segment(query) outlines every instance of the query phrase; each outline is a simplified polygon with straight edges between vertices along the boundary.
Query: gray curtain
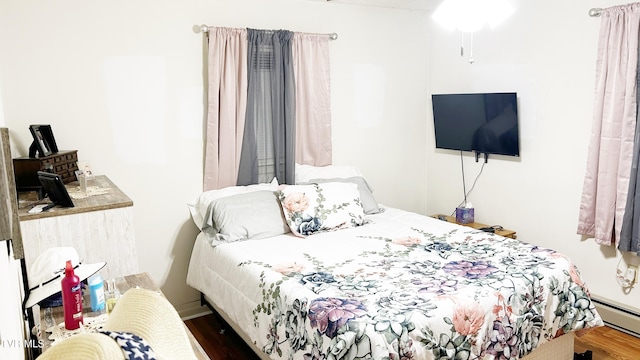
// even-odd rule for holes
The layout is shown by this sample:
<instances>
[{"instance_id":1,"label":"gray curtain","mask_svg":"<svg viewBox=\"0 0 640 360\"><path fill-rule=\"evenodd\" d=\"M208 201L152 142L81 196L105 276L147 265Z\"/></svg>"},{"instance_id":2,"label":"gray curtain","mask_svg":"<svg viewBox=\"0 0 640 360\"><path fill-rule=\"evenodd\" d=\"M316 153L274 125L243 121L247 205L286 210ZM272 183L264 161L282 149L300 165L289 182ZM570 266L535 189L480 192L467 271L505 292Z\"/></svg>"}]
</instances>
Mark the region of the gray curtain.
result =
<instances>
[{"instance_id":1,"label":"gray curtain","mask_svg":"<svg viewBox=\"0 0 640 360\"><path fill-rule=\"evenodd\" d=\"M640 100L640 70L640 61L637 62L636 85L636 126L631 171L629 181L629 187L626 204L618 247L622 251L636 252L640 257L640 183L638 180L640 173ZM637 51L640 60L640 47Z\"/></svg>"},{"instance_id":2,"label":"gray curtain","mask_svg":"<svg viewBox=\"0 0 640 360\"><path fill-rule=\"evenodd\" d=\"M293 32L284 30L275 31L247 29L248 53L247 63L248 75L247 104L244 133L237 184L242 185L270 182L275 176L279 183L294 184L295 154L295 87L292 57L292 46Z\"/></svg>"}]
</instances>

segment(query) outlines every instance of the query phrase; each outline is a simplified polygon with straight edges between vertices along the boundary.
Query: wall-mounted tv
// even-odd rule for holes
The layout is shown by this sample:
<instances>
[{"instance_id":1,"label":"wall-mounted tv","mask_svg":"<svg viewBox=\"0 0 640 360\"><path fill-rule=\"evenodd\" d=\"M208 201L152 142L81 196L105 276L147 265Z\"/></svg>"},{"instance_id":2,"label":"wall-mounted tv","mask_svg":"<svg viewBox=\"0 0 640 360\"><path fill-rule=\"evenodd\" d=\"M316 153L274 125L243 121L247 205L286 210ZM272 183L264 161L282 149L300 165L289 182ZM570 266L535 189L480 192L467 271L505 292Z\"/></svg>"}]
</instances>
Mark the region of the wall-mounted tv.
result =
<instances>
[{"instance_id":1,"label":"wall-mounted tv","mask_svg":"<svg viewBox=\"0 0 640 360\"><path fill-rule=\"evenodd\" d=\"M485 154L485 159L488 154L495 154L511 156L520 156L518 122L517 95L514 91L506 93L477 93L455 94L432 94L432 100L436 148L465 151L472 151L476 153L476 157L480 154Z\"/></svg>"}]
</instances>

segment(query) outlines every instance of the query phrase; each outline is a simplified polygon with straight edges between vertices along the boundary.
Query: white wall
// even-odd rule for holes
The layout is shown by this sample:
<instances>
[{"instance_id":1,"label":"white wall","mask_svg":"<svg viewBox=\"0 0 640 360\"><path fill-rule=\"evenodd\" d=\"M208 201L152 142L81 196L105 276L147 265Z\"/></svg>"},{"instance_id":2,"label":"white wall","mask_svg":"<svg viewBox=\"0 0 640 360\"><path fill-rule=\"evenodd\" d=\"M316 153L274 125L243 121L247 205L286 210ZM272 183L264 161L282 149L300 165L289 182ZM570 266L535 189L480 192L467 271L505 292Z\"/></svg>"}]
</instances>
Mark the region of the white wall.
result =
<instances>
[{"instance_id":1,"label":"white wall","mask_svg":"<svg viewBox=\"0 0 640 360\"><path fill-rule=\"evenodd\" d=\"M576 234L579 205L586 164L587 147L591 129L595 76L595 60L600 19L587 16L590 8L618 5L618 1L534 1L511 0L517 12L501 26L493 30L485 28L474 36L475 64L470 64L459 55L460 33L446 31L431 23L429 35L429 93L513 91L518 92L520 124L521 158L491 156L469 199L474 204L476 221L500 225L517 231L518 239L561 251L576 262L594 295L619 302L630 308L638 309L638 288L626 295L615 279L615 270L622 255L611 247L598 246L592 239L583 239ZM452 212L463 199L460 152L435 150L431 111L427 142L428 212ZM468 152L464 157L468 190L482 166ZM637 262L637 257L625 255L623 262Z\"/></svg>"},{"instance_id":2,"label":"white wall","mask_svg":"<svg viewBox=\"0 0 640 360\"><path fill-rule=\"evenodd\" d=\"M5 294L3 297L3 305L0 309L0 358L7 359L24 359L25 355L23 338L24 334L21 306L22 298L22 293L21 289L22 277L20 271L20 261L13 259L13 253L8 251L7 242L1 240L5 240L0 238L0 276L0 293ZM0 90L0 127L6 127L2 102L2 96ZM3 206L2 212L6 211Z\"/></svg>"},{"instance_id":3,"label":"white wall","mask_svg":"<svg viewBox=\"0 0 640 360\"><path fill-rule=\"evenodd\" d=\"M103 2L69 1L3 0L0 6L0 83L6 123L10 130L17 156L26 155L30 140L28 124L51 123L60 149L77 149L80 160L89 160L95 173L107 175L133 199L140 269L149 273L176 307L185 315L197 304L198 294L185 285L187 266L196 233L185 204L201 191L203 162L202 35L193 33L192 26L198 24L329 33L338 32L339 39L331 43L334 164L357 164L374 188L377 199L382 203L421 212L426 211L426 128L427 113L426 72L428 16L424 13L303 0L186 0L182 1L120 0Z\"/></svg>"},{"instance_id":4,"label":"white wall","mask_svg":"<svg viewBox=\"0 0 640 360\"><path fill-rule=\"evenodd\" d=\"M0 90L0 127L6 127L6 123L4 117L4 112L2 102L2 98L1 87ZM0 84L2 83L0 78ZM0 72L1 74L1 70Z\"/></svg>"}]
</instances>

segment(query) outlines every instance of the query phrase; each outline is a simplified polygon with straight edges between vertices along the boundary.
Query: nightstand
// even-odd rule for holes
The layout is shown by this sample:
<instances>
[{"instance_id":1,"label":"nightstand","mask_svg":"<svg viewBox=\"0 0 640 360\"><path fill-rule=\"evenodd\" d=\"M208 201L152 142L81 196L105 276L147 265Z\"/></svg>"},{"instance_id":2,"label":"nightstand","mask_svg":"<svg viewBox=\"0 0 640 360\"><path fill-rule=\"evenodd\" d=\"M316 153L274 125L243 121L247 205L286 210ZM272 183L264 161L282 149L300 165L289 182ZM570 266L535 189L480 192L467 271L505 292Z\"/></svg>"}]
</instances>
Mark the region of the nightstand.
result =
<instances>
[{"instance_id":1,"label":"nightstand","mask_svg":"<svg viewBox=\"0 0 640 360\"><path fill-rule=\"evenodd\" d=\"M478 230L485 227L490 227L491 225L484 224L476 222L468 223L465 224L457 222L455 217L442 214L436 214L430 216L437 219L444 219L449 222L458 224L464 226L470 227ZM495 230L495 234L505 237L516 239L516 231L505 229Z\"/></svg>"}]
</instances>

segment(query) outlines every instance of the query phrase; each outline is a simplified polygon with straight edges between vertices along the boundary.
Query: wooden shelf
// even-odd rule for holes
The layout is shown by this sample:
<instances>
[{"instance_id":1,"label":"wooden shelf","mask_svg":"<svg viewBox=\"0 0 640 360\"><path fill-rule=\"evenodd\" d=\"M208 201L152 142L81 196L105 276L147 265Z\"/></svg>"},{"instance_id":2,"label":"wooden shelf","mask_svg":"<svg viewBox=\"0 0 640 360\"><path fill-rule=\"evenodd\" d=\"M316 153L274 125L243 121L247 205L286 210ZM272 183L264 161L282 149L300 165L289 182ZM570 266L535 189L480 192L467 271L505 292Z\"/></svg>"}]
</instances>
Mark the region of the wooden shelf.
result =
<instances>
[{"instance_id":1,"label":"wooden shelf","mask_svg":"<svg viewBox=\"0 0 640 360\"><path fill-rule=\"evenodd\" d=\"M456 222L456 217L442 214L436 214L430 216L437 219L447 219L445 220L452 223L456 223L460 225L470 227L478 230L485 227L489 227L493 225L491 225L475 222L465 224ZM496 234L501 236L516 239L516 231L505 229L495 230Z\"/></svg>"},{"instance_id":2,"label":"wooden shelf","mask_svg":"<svg viewBox=\"0 0 640 360\"><path fill-rule=\"evenodd\" d=\"M31 207L27 205L38 201L36 192L23 192L19 193L19 217L20 221L39 219L43 218L97 211L133 206L133 201L112 182L107 176L100 175L88 181L88 185L102 189L108 189L108 193L77 199L72 199L75 207L61 207L57 206L45 212L35 213L28 213ZM73 181L64 185L71 194L79 186L77 181Z\"/></svg>"}]
</instances>

